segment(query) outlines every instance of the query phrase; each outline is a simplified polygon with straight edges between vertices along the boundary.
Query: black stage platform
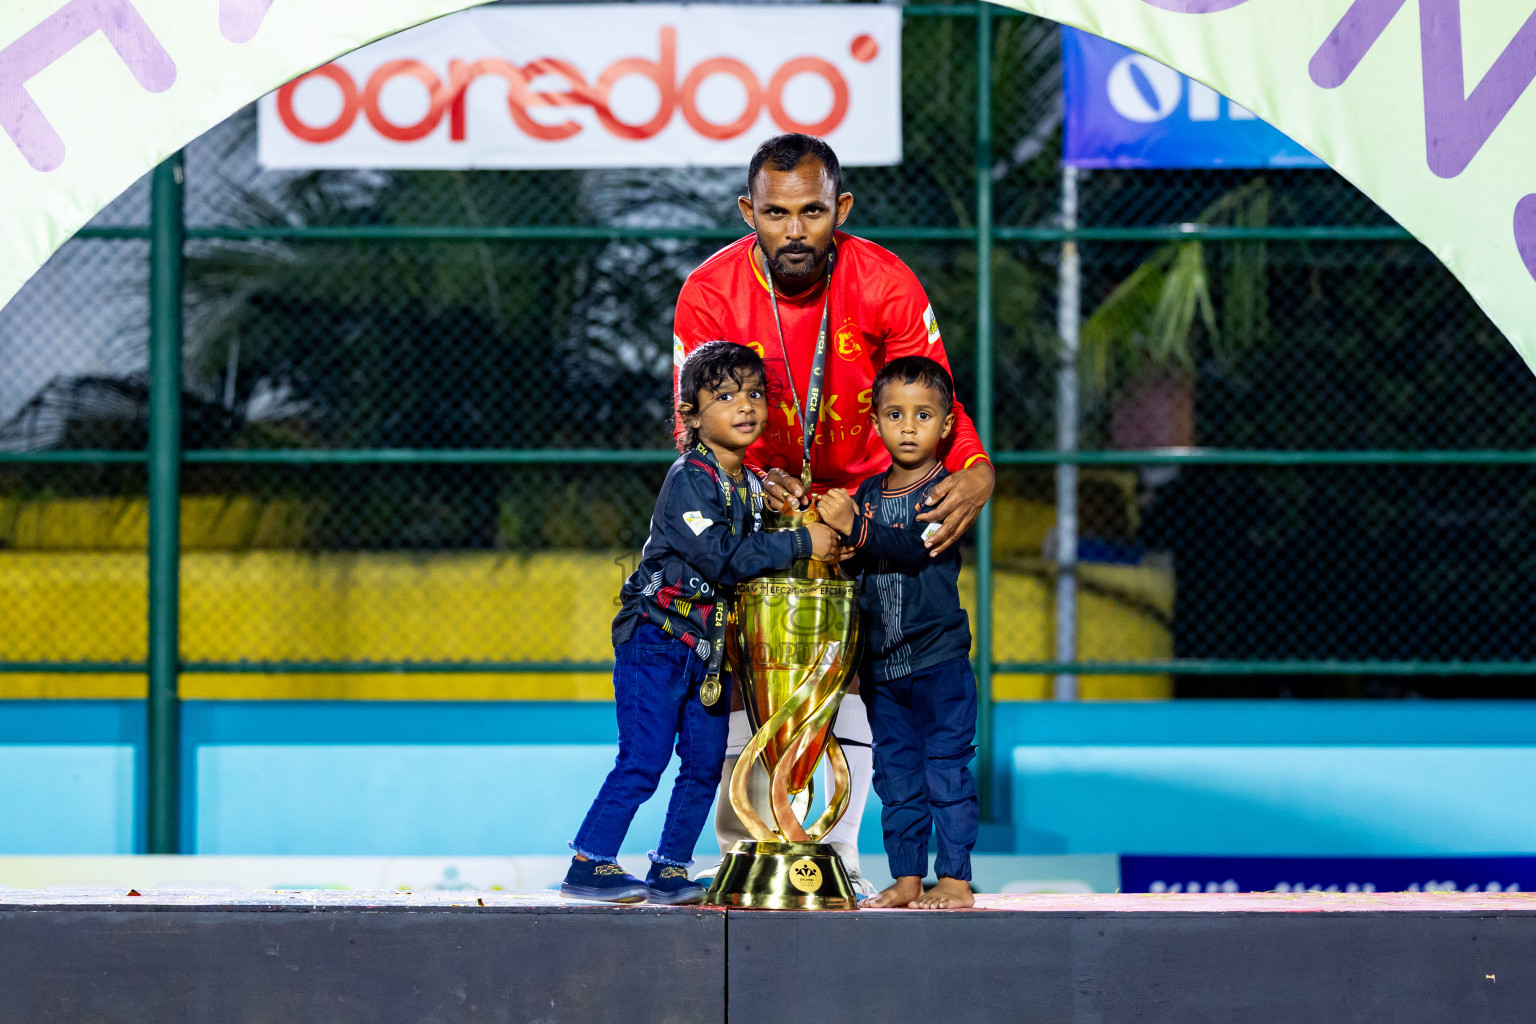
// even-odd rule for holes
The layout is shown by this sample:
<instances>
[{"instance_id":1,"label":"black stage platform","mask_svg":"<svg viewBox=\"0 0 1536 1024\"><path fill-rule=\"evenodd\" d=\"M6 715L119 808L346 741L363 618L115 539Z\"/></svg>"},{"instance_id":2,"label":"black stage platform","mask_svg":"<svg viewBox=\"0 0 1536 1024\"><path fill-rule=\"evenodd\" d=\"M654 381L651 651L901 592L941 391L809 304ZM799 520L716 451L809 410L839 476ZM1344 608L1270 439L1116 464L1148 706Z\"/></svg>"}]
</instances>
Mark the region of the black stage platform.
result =
<instances>
[{"instance_id":1,"label":"black stage platform","mask_svg":"<svg viewBox=\"0 0 1536 1024\"><path fill-rule=\"evenodd\" d=\"M0 891L0 1024L187 1022L300 1024L702 1022L993 1022L1304 1022L1527 1022L1536 1016L1536 894L1218 894L983 897L972 911L767 912L581 904L548 893L124 892Z\"/></svg>"}]
</instances>

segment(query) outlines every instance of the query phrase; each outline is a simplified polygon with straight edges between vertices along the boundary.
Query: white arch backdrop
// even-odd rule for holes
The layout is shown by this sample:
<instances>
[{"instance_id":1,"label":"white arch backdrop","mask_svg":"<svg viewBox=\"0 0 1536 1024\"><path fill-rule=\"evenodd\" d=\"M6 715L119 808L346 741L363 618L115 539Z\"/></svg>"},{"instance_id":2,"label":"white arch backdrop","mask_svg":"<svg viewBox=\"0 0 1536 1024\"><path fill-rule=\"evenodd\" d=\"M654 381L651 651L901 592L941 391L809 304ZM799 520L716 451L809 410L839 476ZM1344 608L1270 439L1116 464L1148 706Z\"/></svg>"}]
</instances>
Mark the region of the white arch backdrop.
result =
<instances>
[{"instance_id":1,"label":"white arch backdrop","mask_svg":"<svg viewBox=\"0 0 1536 1024\"><path fill-rule=\"evenodd\" d=\"M1231 0L1006 0L1006 5L1085 29L1137 49L1218 90L1271 122L1344 175L1419 239L1454 272L1531 367L1536 367L1536 142L1536 96L1525 95L1536 73L1536 15L1530 0Z\"/></svg>"},{"instance_id":2,"label":"white arch backdrop","mask_svg":"<svg viewBox=\"0 0 1536 1024\"><path fill-rule=\"evenodd\" d=\"M1422 241L1455 273L1528 362L1536 367L1536 126L1536 100L1525 94L1536 73L1536 11L1524 0L1239 0L1004 0L1005 5L1088 30L1134 48L1211 86L1264 117L1340 171ZM293 77L363 43L484 0L9 0L0 20L0 159L0 303L9 299L54 250L140 175L244 105Z\"/></svg>"},{"instance_id":3,"label":"white arch backdrop","mask_svg":"<svg viewBox=\"0 0 1536 1024\"><path fill-rule=\"evenodd\" d=\"M0 304L7 302L59 246L145 172L237 110L294 77L366 43L442 15L478 5L486 0L5 0L0 5L0 175Z\"/></svg>"}]
</instances>

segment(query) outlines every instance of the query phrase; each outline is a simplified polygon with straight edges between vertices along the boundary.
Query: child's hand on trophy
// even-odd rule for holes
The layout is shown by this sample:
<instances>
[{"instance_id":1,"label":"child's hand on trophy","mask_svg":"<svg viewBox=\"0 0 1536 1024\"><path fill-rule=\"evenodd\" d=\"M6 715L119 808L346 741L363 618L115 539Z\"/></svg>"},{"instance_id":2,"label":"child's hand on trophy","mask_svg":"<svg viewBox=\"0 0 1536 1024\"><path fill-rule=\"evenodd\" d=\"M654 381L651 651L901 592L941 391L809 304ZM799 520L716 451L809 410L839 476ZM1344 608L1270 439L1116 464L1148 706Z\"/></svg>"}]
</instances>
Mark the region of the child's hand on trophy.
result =
<instances>
[{"instance_id":1,"label":"child's hand on trophy","mask_svg":"<svg viewBox=\"0 0 1536 1024\"><path fill-rule=\"evenodd\" d=\"M804 526L810 533L812 544L812 559L820 561L832 561L837 557L839 544L839 537L833 530L823 523L813 522Z\"/></svg>"},{"instance_id":2,"label":"child's hand on trophy","mask_svg":"<svg viewBox=\"0 0 1536 1024\"><path fill-rule=\"evenodd\" d=\"M852 532L857 509L855 503L846 491L840 488L832 488L818 500L817 511L823 521L845 536Z\"/></svg>"}]
</instances>

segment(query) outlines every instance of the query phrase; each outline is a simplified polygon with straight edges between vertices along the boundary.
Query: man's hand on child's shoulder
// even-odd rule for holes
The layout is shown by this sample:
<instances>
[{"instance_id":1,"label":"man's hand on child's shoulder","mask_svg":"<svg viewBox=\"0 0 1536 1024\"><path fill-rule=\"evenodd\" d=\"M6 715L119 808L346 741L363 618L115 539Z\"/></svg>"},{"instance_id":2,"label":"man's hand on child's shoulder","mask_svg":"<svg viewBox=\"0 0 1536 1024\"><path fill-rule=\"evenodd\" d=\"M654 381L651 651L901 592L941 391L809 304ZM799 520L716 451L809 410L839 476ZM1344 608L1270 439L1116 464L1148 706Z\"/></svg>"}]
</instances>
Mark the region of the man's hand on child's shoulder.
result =
<instances>
[{"instance_id":1,"label":"man's hand on child's shoulder","mask_svg":"<svg viewBox=\"0 0 1536 1024\"><path fill-rule=\"evenodd\" d=\"M818 500L817 510L822 520L842 534L847 535L852 532L857 509L853 500L846 491L840 488L832 488Z\"/></svg>"},{"instance_id":2,"label":"man's hand on child's shoulder","mask_svg":"<svg viewBox=\"0 0 1536 1024\"><path fill-rule=\"evenodd\" d=\"M920 524L941 523L941 529L931 536L923 534L931 556L936 557L958 541L968 531L991 496L995 482L995 471L989 462L983 461L945 477L934 485L926 502L930 509L915 517Z\"/></svg>"}]
</instances>

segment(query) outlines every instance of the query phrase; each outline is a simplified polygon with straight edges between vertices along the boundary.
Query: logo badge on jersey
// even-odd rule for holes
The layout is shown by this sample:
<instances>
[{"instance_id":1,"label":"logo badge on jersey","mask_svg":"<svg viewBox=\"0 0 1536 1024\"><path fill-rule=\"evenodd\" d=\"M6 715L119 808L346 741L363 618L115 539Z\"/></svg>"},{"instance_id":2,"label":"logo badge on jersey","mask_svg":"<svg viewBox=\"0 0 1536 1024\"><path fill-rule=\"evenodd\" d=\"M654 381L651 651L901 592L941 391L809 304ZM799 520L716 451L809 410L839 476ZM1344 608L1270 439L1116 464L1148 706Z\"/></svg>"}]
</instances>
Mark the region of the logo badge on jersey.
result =
<instances>
[{"instance_id":1,"label":"logo badge on jersey","mask_svg":"<svg viewBox=\"0 0 1536 1024\"><path fill-rule=\"evenodd\" d=\"M839 357L847 361L855 361L862 353L862 346L859 337L860 333L851 319L847 319L836 334L836 347Z\"/></svg>"},{"instance_id":2,"label":"logo badge on jersey","mask_svg":"<svg viewBox=\"0 0 1536 1024\"><path fill-rule=\"evenodd\" d=\"M940 340L940 331L931 304L924 309L923 318L926 329L928 345L931 345Z\"/></svg>"},{"instance_id":3,"label":"logo badge on jersey","mask_svg":"<svg viewBox=\"0 0 1536 1024\"><path fill-rule=\"evenodd\" d=\"M712 520L703 516L701 512L697 510L685 512L682 517L685 523L697 537L714 524Z\"/></svg>"}]
</instances>

